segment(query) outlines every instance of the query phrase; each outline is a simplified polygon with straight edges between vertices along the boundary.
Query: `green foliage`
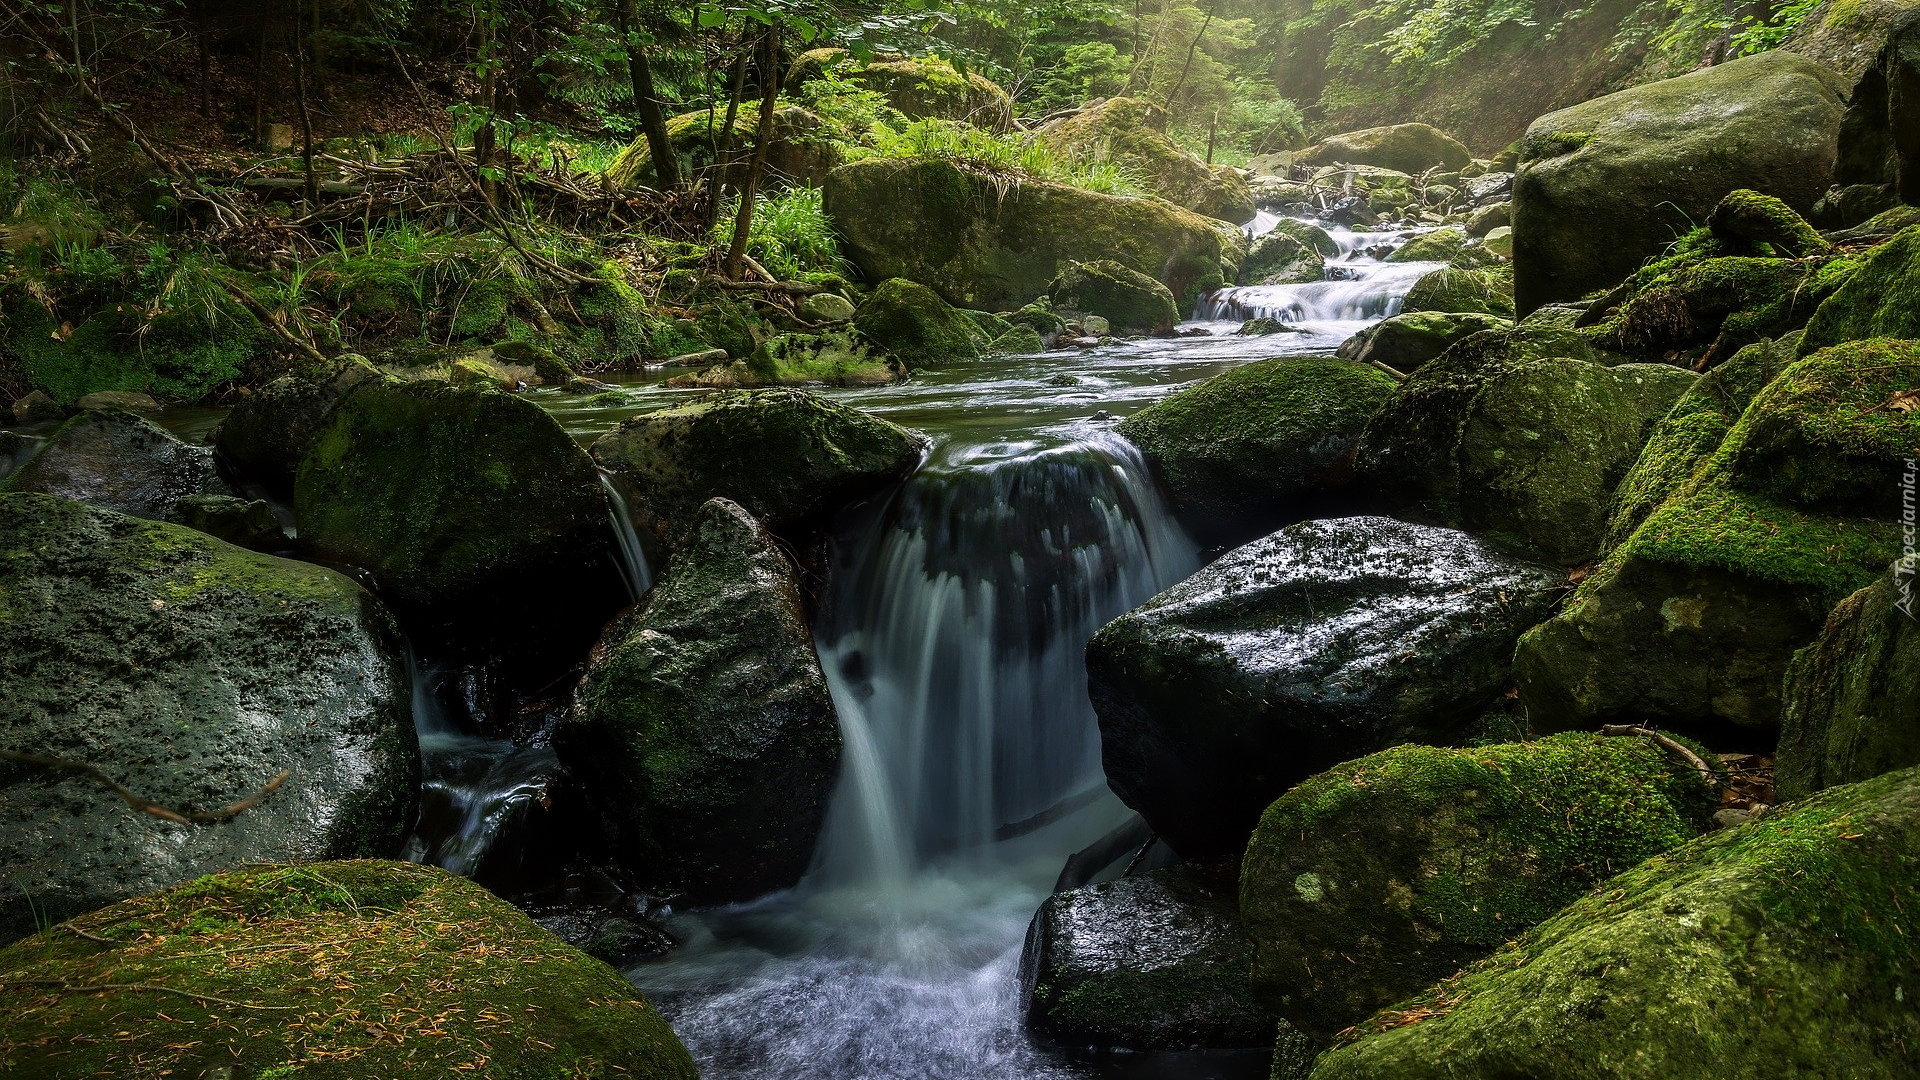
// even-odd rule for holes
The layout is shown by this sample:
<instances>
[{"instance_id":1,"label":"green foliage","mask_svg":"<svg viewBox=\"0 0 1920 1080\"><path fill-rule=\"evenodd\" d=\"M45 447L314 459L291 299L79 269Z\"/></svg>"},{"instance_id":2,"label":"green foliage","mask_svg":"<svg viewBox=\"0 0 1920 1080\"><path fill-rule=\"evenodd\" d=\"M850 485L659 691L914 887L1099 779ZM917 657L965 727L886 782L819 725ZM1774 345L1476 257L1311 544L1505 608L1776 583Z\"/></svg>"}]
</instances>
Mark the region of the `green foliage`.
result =
<instances>
[{"instance_id":1,"label":"green foliage","mask_svg":"<svg viewBox=\"0 0 1920 1080\"><path fill-rule=\"evenodd\" d=\"M1113 162L1079 162L1062 160L1038 140L1023 134L998 134L965 125L929 119L914 122L898 133L887 133L878 140L872 153L882 157L946 161L975 171L1003 177L1014 183L1023 177L1051 181L1105 194L1141 195L1146 192L1140 181Z\"/></svg>"},{"instance_id":2,"label":"green foliage","mask_svg":"<svg viewBox=\"0 0 1920 1080\"><path fill-rule=\"evenodd\" d=\"M1020 99L1030 111L1040 115L1072 108L1094 98L1115 96L1122 92L1132 65L1129 57L1123 56L1114 45L1103 41L1089 41L1070 45L1063 50L1055 63L1034 73L1030 89Z\"/></svg>"},{"instance_id":3,"label":"green foliage","mask_svg":"<svg viewBox=\"0 0 1920 1080\"><path fill-rule=\"evenodd\" d=\"M747 252L782 280L798 279L809 273L848 274L852 268L840 254L838 243L823 208L822 193L818 188L796 187L775 194L757 193ZM738 199L730 203L714 228L713 243L724 247L731 235Z\"/></svg>"}]
</instances>

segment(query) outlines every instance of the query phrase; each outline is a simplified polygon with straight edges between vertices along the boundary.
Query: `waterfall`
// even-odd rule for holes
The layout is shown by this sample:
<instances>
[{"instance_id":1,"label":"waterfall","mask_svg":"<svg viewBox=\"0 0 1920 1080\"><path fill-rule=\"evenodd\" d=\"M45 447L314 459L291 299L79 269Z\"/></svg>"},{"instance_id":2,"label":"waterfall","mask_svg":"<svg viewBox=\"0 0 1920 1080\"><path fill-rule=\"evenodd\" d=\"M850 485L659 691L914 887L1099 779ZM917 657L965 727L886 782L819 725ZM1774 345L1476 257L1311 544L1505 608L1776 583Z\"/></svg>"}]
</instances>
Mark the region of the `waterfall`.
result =
<instances>
[{"instance_id":1,"label":"waterfall","mask_svg":"<svg viewBox=\"0 0 1920 1080\"><path fill-rule=\"evenodd\" d=\"M600 479L607 496L611 523L620 557L621 574L632 599L637 602L652 584L651 570L634 524L630 507L619 484L608 469L600 468Z\"/></svg>"},{"instance_id":2,"label":"waterfall","mask_svg":"<svg viewBox=\"0 0 1920 1080\"><path fill-rule=\"evenodd\" d=\"M950 450L913 477L888 503L856 518L835 559L832 602L819 633L819 645L846 736L844 775L821 846L817 876L829 883L900 880L929 860L958 852L982 855L1011 824L1033 818L1101 782L1098 731L1085 691L1084 646L1099 627L1197 568L1197 550L1167 515L1137 450L1118 437L1098 432L1062 446L1020 441Z\"/></svg>"},{"instance_id":3,"label":"waterfall","mask_svg":"<svg viewBox=\"0 0 1920 1080\"><path fill-rule=\"evenodd\" d=\"M1238 322L1256 318L1272 318L1286 324L1339 323L1378 320L1400 313L1406 294L1420 277L1446 264L1425 262L1389 263L1381 259L1424 230L1373 232L1327 229L1337 252L1327 259L1324 280L1292 285L1228 287L1201 298L1194 314L1195 321ZM1246 229L1254 239L1271 232L1281 219L1263 212Z\"/></svg>"}]
</instances>

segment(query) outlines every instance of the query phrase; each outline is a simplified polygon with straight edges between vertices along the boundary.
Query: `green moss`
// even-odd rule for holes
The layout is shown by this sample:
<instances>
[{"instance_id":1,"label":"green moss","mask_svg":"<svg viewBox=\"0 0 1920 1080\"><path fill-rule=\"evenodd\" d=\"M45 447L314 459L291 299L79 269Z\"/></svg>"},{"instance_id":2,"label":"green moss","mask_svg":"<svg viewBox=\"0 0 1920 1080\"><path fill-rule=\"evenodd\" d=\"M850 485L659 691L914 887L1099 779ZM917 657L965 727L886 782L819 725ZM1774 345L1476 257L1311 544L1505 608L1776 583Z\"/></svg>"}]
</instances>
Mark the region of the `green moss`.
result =
<instances>
[{"instance_id":1,"label":"green moss","mask_svg":"<svg viewBox=\"0 0 1920 1080\"><path fill-rule=\"evenodd\" d=\"M1675 360L1699 358L1711 365L1760 340L1782 336L1805 325L1822 302L1845 282L1856 266L1849 260L1742 257L1682 258L1667 264L1671 268L1647 281L1621 307L1617 316L1595 337L1603 347L1658 359Z\"/></svg>"},{"instance_id":2,"label":"green moss","mask_svg":"<svg viewBox=\"0 0 1920 1080\"><path fill-rule=\"evenodd\" d=\"M1569 733L1531 742L1458 749L1408 745L1369 755L1306 780L1267 808L1248 848L1242 871L1241 911L1256 944L1256 986L1284 1017L1325 1036L1506 943L1611 875L1697 836L1718 801L1718 790L1650 740ZM1326 966L1329 953L1351 962Z\"/></svg>"},{"instance_id":3,"label":"green moss","mask_svg":"<svg viewBox=\"0 0 1920 1080\"><path fill-rule=\"evenodd\" d=\"M961 311L953 307L929 287L897 277L881 283L857 311L854 324L862 336L893 355L911 369L932 368L979 359L986 341L978 327Z\"/></svg>"},{"instance_id":4,"label":"green moss","mask_svg":"<svg viewBox=\"0 0 1920 1080\"><path fill-rule=\"evenodd\" d=\"M1743 1074L1891 1079L1912 1074L1920 1032L1905 990L1920 969L1911 896L1917 777L1909 770L1815 796L1742 826L1706 835L1610 880L1502 952L1380 1013L1346 1035L1353 1043L1322 1056L1314 1073L1323 1080L1370 1080L1494 1074L1674 1080Z\"/></svg>"},{"instance_id":5,"label":"green moss","mask_svg":"<svg viewBox=\"0 0 1920 1080\"><path fill-rule=\"evenodd\" d=\"M1477 312L1510 319L1515 315L1510 272L1504 276L1491 271L1448 268L1435 271L1420 278L1408 292L1402 311Z\"/></svg>"},{"instance_id":6,"label":"green moss","mask_svg":"<svg viewBox=\"0 0 1920 1080\"><path fill-rule=\"evenodd\" d=\"M264 338L254 325L224 313L215 318L181 315L162 316L141 323L130 310L104 310L63 332L46 309L31 301L13 306L0 324L0 346L16 355L33 385L65 405L87 394L106 390L151 392L164 397L196 402L220 385L242 377L254 357L265 350Z\"/></svg>"},{"instance_id":7,"label":"green moss","mask_svg":"<svg viewBox=\"0 0 1920 1080\"><path fill-rule=\"evenodd\" d=\"M1106 317L1115 333L1132 333L1170 329L1178 319L1174 296L1169 289L1151 277L1112 260L1096 260L1086 263L1068 262L1049 286L1049 295L1055 310Z\"/></svg>"},{"instance_id":8,"label":"green moss","mask_svg":"<svg viewBox=\"0 0 1920 1080\"><path fill-rule=\"evenodd\" d=\"M1476 243L1458 228L1443 228L1417 236L1388 256L1388 262L1443 262L1459 268L1471 269L1498 261L1482 246Z\"/></svg>"},{"instance_id":9,"label":"green moss","mask_svg":"<svg viewBox=\"0 0 1920 1080\"><path fill-rule=\"evenodd\" d=\"M1825 252L1831 246L1816 230L1780 199L1748 189L1740 189L1728 194L1715 209L1709 220L1709 227L1715 234L1731 241L1765 244L1785 255L1799 257Z\"/></svg>"},{"instance_id":10,"label":"green moss","mask_svg":"<svg viewBox=\"0 0 1920 1080\"><path fill-rule=\"evenodd\" d=\"M237 1076L290 1075L322 1080L384 1076L447 1077L474 1074L521 1080L631 1076L693 1080L694 1066L665 1022L616 972L563 944L484 890L438 869L383 861L255 868L206 878L79 917L71 924L114 945L53 929L0 951L0 977L44 979L75 985L113 983L174 989L79 993L56 986L13 988L0 1001L0 1069L21 1080L198 1074L215 1065Z\"/></svg>"},{"instance_id":11,"label":"green moss","mask_svg":"<svg viewBox=\"0 0 1920 1080\"><path fill-rule=\"evenodd\" d=\"M1802 355L1843 342L1878 337L1906 339L1920 338L1920 306L1911 301L1920 294L1920 225L1906 229L1867 254L1847 281L1839 286L1811 317L1801 347Z\"/></svg>"}]
</instances>

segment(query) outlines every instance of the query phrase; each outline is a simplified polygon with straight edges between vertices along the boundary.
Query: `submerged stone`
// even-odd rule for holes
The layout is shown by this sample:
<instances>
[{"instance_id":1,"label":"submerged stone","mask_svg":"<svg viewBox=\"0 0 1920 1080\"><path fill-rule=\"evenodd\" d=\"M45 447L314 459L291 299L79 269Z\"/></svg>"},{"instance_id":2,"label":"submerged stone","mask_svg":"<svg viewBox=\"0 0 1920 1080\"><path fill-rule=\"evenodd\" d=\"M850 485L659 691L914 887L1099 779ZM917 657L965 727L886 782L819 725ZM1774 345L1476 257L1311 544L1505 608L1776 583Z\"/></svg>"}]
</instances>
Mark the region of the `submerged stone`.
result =
<instances>
[{"instance_id":1,"label":"submerged stone","mask_svg":"<svg viewBox=\"0 0 1920 1080\"><path fill-rule=\"evenodd\" d=\"M36 912L56 920L138 893L243 864L383 854L397 850L412 812L417 759L402 641L390 616L367 592L334 571L239 549L183 527L136 519L45 494L0 494L0 683L8 688L0 712L8 748L92 766L141 797L173 810L216 811L253 797L283 772L280 787L258 804L218 824L184 824L135 810L94 778L59 767L0 761L0 798L10 825L0 832L0 940L32 931Z\"/></svg>"},{"instance_id":2,"label":"submerged stone","mask_svg":"<svg viewBox=\"0 0 1920 1080\"><path fill-rule=\"evenodd\" d=\"M1338 763L1403 741L1444 742L1459 736L1504 691L1515 638L1551 611L1564 575L1498 554L1463 533L1369 516L1300 523L1233 551L1102 629L1088 646L1089 688L1100 722L1108 785L1187 858L1238 854L1266 804L1303 779Z\"/></svg>"}]
</instances>

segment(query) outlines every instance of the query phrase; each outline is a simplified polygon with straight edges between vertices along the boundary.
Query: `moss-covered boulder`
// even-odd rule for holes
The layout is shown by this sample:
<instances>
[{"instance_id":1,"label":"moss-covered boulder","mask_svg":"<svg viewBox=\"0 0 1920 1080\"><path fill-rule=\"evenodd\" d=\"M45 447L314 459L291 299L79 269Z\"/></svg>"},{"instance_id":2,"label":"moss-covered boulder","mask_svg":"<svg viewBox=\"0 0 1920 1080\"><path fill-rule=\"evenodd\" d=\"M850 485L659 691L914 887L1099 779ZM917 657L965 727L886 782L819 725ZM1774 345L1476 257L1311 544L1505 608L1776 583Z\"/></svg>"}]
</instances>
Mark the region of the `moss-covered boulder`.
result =
<instances>
[{"instance_id":1,"label":"moss-covered boulder","mask_svg":"<svg viewBox=\"0 0 1920 1080\"><path fill-rule=\"evenodd\" d=\"M1231 874L1211 874L1191 863L1057 893L1042 904L1029 929L1022 964L1028 1028L1046 1040L1067 1047L1146 1051L1262 1047L1274 1044L1275 1016L1254 999L1247 975L1253 956L1252 944L1240 926Z\"/></svg>"},{"instance_id":2,"label":"moss-covered boulder","mask_svg":"<svg viewBox=\"0 0 1920 1080\"><path fill-rule=\"evenodd\" d=\"M961 71L941 56L879 58L854 71L849 77L861 86L884 95L889 106L910 119L934 119L960 121L991 130L1004 131L1012 126L1012 101L1005 90L976 71Z\"/></svg>"},{"instance_id":3,"label":"moss-covered boulder","mask_svg":"<svg viewBox=\"0 0 1920 1080\"><path fill-rule=\"evenodd\" d=\"M1209 219L1158 200L1101 194L1030 178L1008 185L1004 177L973 171L947 161L875 158L836 168L825 186L825 206L848 258L872 281L902 277L928 285L956 306L998 311L1016 309L1040 296L1065 262L1110 259L1155 278L1171 290L1183 311L1198 294L1224 283L1222 238Z\"/></svg>"},{"instance_id":4,"label":"moss-covered boulder","mask_svg":"<svg viewBox=\"0 0 1920 1080\"><path fill-rule=\"evenodd\" d=\"M934 369L979 359L989 341L985 333L963 312L950 305L932 288L904 278L893 278L881 283L859 308L853 323L861 334L902 361L911 369Z\"/></svg>"},{"instance_id":5,"label":"moss-covered boulder","mask_svg":"<svg viewBox=\"0 0 1920 1080\"><path fill-rule=\"evenodd\" d=\"M1740 189L1728 194L1715 208L1708 220L1708 228L1716 236L1726 241L1768 245L1777 254L1793 257L1803 257L1824 252L1830 245L1807 221L1780 199L1748 189Z\"/></svg>"},{"instance_id":6,"label":"moss-covered boulder","mask_svg":"<svg viewBox=\"0 0 1920 1080\"><path fill-rule=\"evenodd\" d=\"M488 891L438 868L379 860L254 867L209 877L93 912L0 950L0 980L13 984L0 1000L0 1071L19 1080L120 1076L308 1077L331 1080L405 1076L436 1080L458 1077L695 1080L695 1066L667 1024L617 971L563 943Z\"/></svg>"},{"instance_id":7,"label":"moss-covered boulder","mask_svg":"<svg viewBox=\"0 0 1920 1080\"><path fill-rule=\"evenodd\" d=\"M1478 333L1510 328L1510 320L1486 313L1421 311L1393 316L1366 328L1342 344L1338 355L1363 363L1382 364L1404 374L1413 372L1457 342Z\"/></svg>"},{"instance_id":8,"label":"moss-covered boulder","mask_svg":"<svg viewBox=\"0 0 1920 1080\"><path fill-rule=\"evenodd\" d=\"M1205 216L1241 225L1255 216L1254 198L1238 170L1201 161L1165 133L1166 113L1159 107L1137 98L1117 97L1102 101L1039 129L1039 141L1061 159L1080 163L1112 163L1142 178L1151 194Z\"/></svg>"},{"instance_id":9,"label":"moss-covered boulder","mask_svg":"<svg viewBox=\"0 0 1920 1080\"><path fill-rule=\"evenodd\" d=\"M1920 441L1920 414L1887 406L1920 389L1920 344L1872 339L1824 350L1791 365L1756 395L1720 446L1585 580L1566 610L1522 639L1514 660L1522 698L1537 728L1556 730L1630 718L1705 729L1728 726L1765 738L1779 725L1781 680L1793 652L1814 640L1827 614L1841 599L1873 582L1900 550L1900 492L1906 461Z\"/></svg>"},{"instance_id":10,"label":"moss-covered boulder","mask_svg":"<svg viewBox=\"0 0 1920 1080\"><path fill-rule=\"evenodd\" d=\"M1265 805L1304 778L1342 761L1404 741L1443 742L1456 737L1507 688L1513 640L1550 612L1564 575L1500 555L1462 533L1368 516L1304 522L1237 549L1097 632L1088 648L1089 688L1099 718L1108 784L1176 850L1189 858L1238 854Z\"/></svg>"},{"instance_id":11,"label":"moss-covered boulder","mask_svg":"<svg viewBox=\"0 0 1920 1080\"><path fill-rule=\"evenodd\" d=\"M1597 98L1536 119L1525 134L1513 198L1516 299L1523 314L1543 304L1615 286L1694 223L1705 219L1728 192L1746 188L1777 197L1798 212L1807 212L1831 182L1835 145L1848 86L1833 70L1796 55L1775 50Z\"/></svg>"},{"instance_id":12,"label":"moss-covered boulder","mask_svg":"<svg viewBox=\"0 0 1920 1080\"><path fill-rule=\"evenodd\" d=\"M1920 764L1920 620L1915 617L1915 577L1911 563L1897 562L1885 577L1842 602L1829 616L1820 638L1793 658L1783 685L1784 708L1775 776L1776 792L1782 801L1801 798L1823 788L1853 782Z\"/></svg>"},{"instance_id":13,"label":"moss-covered boulder","mask_svg":"<svg viewBox=\"0 0 1920 1080\"><path fill-rule=\"evenodd\" d=\"M25 462L0 484L0 490L58 495L139 517L162 521L179 501L190 496L231 493L209 448L189 445L132 411L85 411L53 431Z\"/></svg>"},{"instance_id":14,"label":"moss-covered boulder","mask_svg":"<svg viewBox=\"0 0 1920 1080\"><path fill-rule=\"evenodd\" d=\"M1461 268L1472 269L1498 261L1483 244L1470 237L1459 228L1447 227L1420 234L1392 252L1386 259L1390 262L1440 262Z\"/></svg>"},{"instance_id":15,"label":"moss-covered boulder","mask_svg":"<svg viewBox=\"0 0 1920 1080\"><path fill-rule=\"evenodd\" d=\"M1246 285L1278 285L1301 284L1323 280L1326 275L1326 257L1307 240L1289 232L1276 229L1256 239L1250 247L1248 255L1242 264L1237 280Z\"/></svg>"},{"instance_id":16,"label":"moss-covered boulder","mask_svg":"<svg viewBox=\"0 0 1920 1080\"><path fill-rule=\"evenodd\" d=\"M1696 379L1691 372L1665 365L1602 366L1584 358L1558 356L1557 344L1578 344L1577 336L1564 331L1524 327L1467 338L1417 370L1373 417L1355 454L1358 468L1394 511L1421 521L1460 527L1546 561L1569 565L1591 558L1600 548L1607 524L1610 493L1636 460L1651 431Z\"/></svg>"},{"instance_id":17,"label":"moss-covered boulder","mask_svg":"<svg viewBox=\"0 0 1920 1080\"><path fill-rule=\"evenodd\" d=\"M290 494L298 467L335 404L360 383L380 378L378 370L356 357L323 379L295 375L282 376L241 399L222 422L215 435L215 447L242 474L277 494Z\"/></svg>"},{"instance_id":18,"label":"moss-covered boulder","mask_svg":"<svg viewBox=\"0 0 1920 1080\"><path fill-rule=\"evenodd\" d=\"M840 739L833 703L814 650L795 569L772 536L735 503L716 498L703 505L661 576L639 604L614 621L593 651L574 712L554 733L563 762L585 779L605 826L610 854L652 887L703 903L748 899L795 883L809 864L837 769Z\"/></svg>"},{"instance_id":19,"label":"moss-covered boulder","mask_svg":"<svg viewBox=\"0 0 1920 1080\"><path fill-rule=\"evenodd\" d=\"M1920 1025L1904 988L1920 978L1920 934L1910 882L1920 851L1920 773L1909 770L1827 792L1742 826L1703 836L1608 881L1498 954L1376 1015L1356 1030L1357 1040L1320 1057L1312 1080L1439 1080L1467 1076L1522 1076L1558 1080L1671 1080L1748 1075L1814 1080L1829 1077L1892 1080L1920 1070Z\"/></svg>"},{"instance_id":20,"label":"moss-covered boulder","mask_svg":"<svg viewBox=\"0 0 1920 1080\"><path fill-rule=\"evenodd\" d=\"M1920 306L1913 299L1920 291L1920 225L1905 229L1858 261L1857 270L1822 302L1807 323L1800 350L1804 354L1844 342L1875 337L1920 339Z\"/></svg>"},{"instance_id":21,"label":"moss-covered boulder","mask_svg":"<svg viewBox=\"0 0 1920 1080\"><path fill-rule=\"evenodd\" d=\"M777 107L768 153L769 183L789 182L816 186L845 159L839 140L853 138L862 133L836 130L818 114L791 104ZM713 166L715 144L728 144L736 151L754 146L758 125L758 106L749 102L739 107L730 139L724 127L724 112L710 114L705 108L667 119L666 129L682 178L693 176ZM636 137L605 170L606 179L618 187L656 186L659 182L650 144L642 134ZM746 163L737 160L722 169L725 182L736 187L745 182Z\"/></svg>"},{"instance_id":22,"label":"moss-covered boulder","mask_svg":"<svg viewBox=\"0 0 1920 1080\"><path fill-rule=\"evenodd\" d=\"M848 502L906 476L916 467L928 443L924 436L799 388L716 392L683 405L631 418L592 444L591 457L623 486L638 529L648 541L669 548L678 543L706 501L720 497L739 504L758 522L786 536L819 524Z\"/></svg>"},{"instance_id":23,"label":"moss-covered boulder","mask_svg":"<svg viewBox=\"0 0 1920 1080\"><path fill-rule=\"evenodd\" d=\"M1833 68L1848 80L1858 80L1873 67L1899 17L1912 10L1911 0L1820 0L1795 26L1782 47Z\"/></svg>"},{"instance_id":24,"label":"moss-covered boulder","mask_svg":"<svg viewBox=\"0 0 1920 1080\"><path fill-rule=\"evenodd\" d=\"M1279 358L1246 364L1186 389L1129 417L1117 429L1140 449L1160 479L1176 513L1195 535L1209 543L1238 543L1305 515L1317 497L1347 479L1347 460L1370 416L1392 396L1396 383L1387 375L1370 367L1334 359Z\"/></svg>"},{"instance_id":25,"label":"moss-covered boulder","mask_svg":"<svg viewBox=\"0 0 1920 1080\"><path fill-rule=\"evenodd\" d=\"M0 496L0 726L5 748L89 766L167 811L214 813L217 823L193 824L138 811L93 776L62 766L0 761L0 801L10 825L0 832L0 941L31 931L39 915L59 919L138 893L251 862L384 854L397 850L412 813L416 753L400 634L381 605L346 577L319 567L244 551L180 526L140 520L53 496L8 493ZM283 779L266 799L226 820L218 812L259 794L278 775Z\"/></svg>"},{"instance_id":26,"label":"moss-covered boulder","mask_svg":"<svg viewBox=\"0 0 1920 1080\"><path fill-rule=\"evenodd\" d=\"M1473 156L1466 146L1437 128L1425 123L1406 123L1347 132L1330 136L1293 156L1296 165L1356 164L1374 166L1411 174L1429 171L1455 172L1469 164Z\"/></svg>"},{"instance_id":27,"label":"moss-covered boulder","mask_svg":"<svg viewBox=\"0 0 1920 1080\"><path fill-rule=\"evenodd\" d=\"M1532 742L1457 749L1404 745L1343 764L1307 780L1267 807L1246 851L1240 885L1243 922L1255 941L1254 984L1261 999L1308 1034L1325 1039L1480 959L1617 873L1700 834L1718 801L1718 788L1651 740L1570 733Z\"/></svg>"},{"instance_id":28,"label":"moss-covered boulder","mask_svg":"<svg viewBox=\"0 0 1920 1080\"><path fill-rule=\"evenodd\" d=\"M1048 293L1055 309L1067 315L1097 315L1107 319L1112 332L1122 334L1170 330L1179 317L1173 296L1166 286L1151 277L1112 260L1096 260L1088 263L1068 262L1048 286Z\"/></svg>"},{"instance_id":29,"label":"moss-covered boulder","mask_svg":"<svg viewBox=\"0 0 1920 1080\"><path fill-rule=\"evenodd\" d=\"M593 462L544 410L520 397L431 380L404 384L373 379L350 391L327 416L298 470L293 497L303 543L320 558L365 569L423 647L483 655L511 655L537 669L551 658L571 663L621 601L607 497Z\"/></svg>"},{"instance_id":30,"label":"moss-covered boulder","mask_svg":"<svg viewBox=\"0 0 1920 1080\"><path fill-rule=\"evenodd\" d=\"M1437 312L1490 314L1505 319L1515 318L1512 277L1468 269L1443 268L1421 276L1410 289L1402 304L1402 312Z\"/></svg>"}]
</instances>

